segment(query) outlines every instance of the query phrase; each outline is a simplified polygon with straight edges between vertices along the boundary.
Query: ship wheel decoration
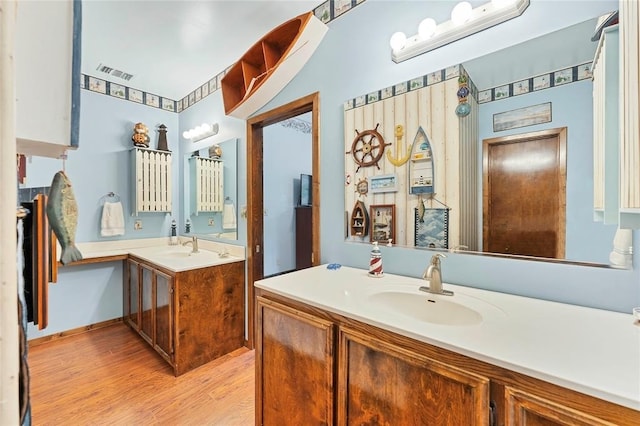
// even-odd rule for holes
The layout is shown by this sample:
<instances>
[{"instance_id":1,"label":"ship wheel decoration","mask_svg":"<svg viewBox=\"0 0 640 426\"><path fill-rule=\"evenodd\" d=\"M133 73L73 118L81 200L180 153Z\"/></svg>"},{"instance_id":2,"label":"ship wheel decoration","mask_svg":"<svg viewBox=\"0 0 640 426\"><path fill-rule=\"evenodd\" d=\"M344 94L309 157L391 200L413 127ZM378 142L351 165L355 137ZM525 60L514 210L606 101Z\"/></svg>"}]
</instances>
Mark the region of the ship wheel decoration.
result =
<instances>
[{"instance_id":1,"label":"ship wheel decoration","mask_svg":"<svg viewBox=\"0 0 640 426\"><path fill-rule=\"evenodd\" d=\"M374 129L366 130L359 132L356 128L356 136L352 144L351 151L346 152L346 154L352 154L354 161L359 165L355 172L357 173L361 167L368 167L374 165L379 169L378 161L383 157L384 153L385 147L392 144L385 142L381 134L377 131L379 124L379 122Z\"/></svg>"}]
</instances>

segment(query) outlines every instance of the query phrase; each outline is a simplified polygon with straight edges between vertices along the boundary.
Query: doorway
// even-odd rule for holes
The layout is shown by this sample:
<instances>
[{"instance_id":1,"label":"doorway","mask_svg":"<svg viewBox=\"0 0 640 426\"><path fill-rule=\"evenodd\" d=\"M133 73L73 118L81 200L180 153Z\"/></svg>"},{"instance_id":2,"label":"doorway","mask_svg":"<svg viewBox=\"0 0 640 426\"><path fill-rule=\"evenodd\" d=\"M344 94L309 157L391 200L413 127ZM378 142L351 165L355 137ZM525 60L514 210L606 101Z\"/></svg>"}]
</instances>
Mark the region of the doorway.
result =
<instances>
[{"instance_id":1,"label":"doorway","mask_svg":"<svg viewBox=\"0 0 640 426\"><path fill-rule=\"evenodd\" d=\"M567 131L567 127L483 140L483 251L487 252L561 259L565 258L566 172L566 135Z\"/></svg>"},{"instance_id":2,"label":"doorway","mask_svg":"<svg viewBox=\"0 0 640 426\"><path fill-rule=\"evenodd\" d=\"M319 213L320 205L319 188L320 182L319 169L319 93L316 92L272 110L251 118L247 122L247 274L248 324L248 348L254 348L255 336L255 295L253 283L264 277L264 256L263 252L264 242L263 161L264 127L307 113L311 112L311 143L312 165L311 199L313 200L311 226L312 265L317 265L320 258L320 218ZM282 161L288 161L285 157Z\"/></svg>"}]
</instances>

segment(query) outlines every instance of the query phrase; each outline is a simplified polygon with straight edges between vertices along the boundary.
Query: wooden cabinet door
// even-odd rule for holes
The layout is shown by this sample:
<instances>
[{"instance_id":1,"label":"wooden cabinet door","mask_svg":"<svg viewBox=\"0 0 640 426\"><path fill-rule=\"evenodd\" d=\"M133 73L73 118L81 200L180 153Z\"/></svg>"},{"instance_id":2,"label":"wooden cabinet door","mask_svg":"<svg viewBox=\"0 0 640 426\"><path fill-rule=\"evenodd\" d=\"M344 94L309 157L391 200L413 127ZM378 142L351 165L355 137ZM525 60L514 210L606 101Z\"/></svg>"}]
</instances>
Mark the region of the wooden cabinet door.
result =
<instances>
[{"instance_id":1,"label":"wooden cabinet door","mask_svg":"<svg viewBox=\"0 0 640 426\"><path fill-rule=\"evenodd\" d=\"M155 294L154 303L155 315L155 332L154 347L162 356L171 361L173 357L173 281L172 277L159 271L155 271Z\"/></svg>"},{"instance_id":2,"label":"wooden cabinet door","mask_svg":"<svg viewBox=\"0 0 640 426\"><path fill-rule=\"evenodd\" d=\"M351 330L340 328L337 386L338 390L337 407L338 425L393 425L484 426L489 423L489 379L462 369L446 365L415 352Z\"/></svg>"},{"instance_id":3,"label":"wooden cabinet door","mask_svg":"<svg viewBox=\"0 0 640 426\"><path fill-rule=\"evenodd\" d=\"M333 371L334 339L334 325L330 322L271 301L258 297L257 303L256 380L256 425L334 425Z\"/></svg>"},{"instance_id":4,"label":"wooden cabinet door","mask_svg":"<svg viewBox=\"0 0 640 426\"><path fill-rule=\"evenodd\" d=\"M505 399L507 415L507 426L612 426L615 424L597 418L588 414L562 405L537 396L527 392L507 386L505 389Z\"/></svg>"},{"instance_id":5,"label":"wooden cabinet door","mask_svg":"<svg viewBox=\"0 0 640 426\"><path fill-rule=\"evenodd\" d=\"M144 264L140 264L140 293L141 303L140 307L141 311L139 329L140 335L152 344L153 340L153 306L154 274L154 270Z\"/></svg>"},{"instance_id":6,"label":"wooden cabinet door","mask_svg":"<svg viewBox=\"0 0 640 426\"><path fill-rule=\"evenodd\" d=\"M125 264L127 268L126 273L125 284L123 290L123 307L124 319L131 327L137 331L139 330L139 297L140 293L139 272L139 264L136 262L128 259Z\"/></svg>"}]
</instances>

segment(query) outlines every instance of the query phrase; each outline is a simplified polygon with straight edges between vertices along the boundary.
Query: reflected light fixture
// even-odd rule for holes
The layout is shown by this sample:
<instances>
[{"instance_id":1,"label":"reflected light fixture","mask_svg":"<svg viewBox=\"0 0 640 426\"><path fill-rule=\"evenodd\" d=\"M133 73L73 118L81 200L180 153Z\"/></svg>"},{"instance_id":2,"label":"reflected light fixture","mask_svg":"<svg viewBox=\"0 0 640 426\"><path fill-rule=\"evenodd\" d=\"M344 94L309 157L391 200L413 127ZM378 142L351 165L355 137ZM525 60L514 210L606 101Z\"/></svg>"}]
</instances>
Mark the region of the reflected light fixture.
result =
<instances>
[{"instance_id":1,"label":"reflected light fixture","mask_svg":"<svg viewBox=\"0 0 640 426\"><path fill-rule=\"evenodd\" d=\"M439 24L431 18L423 19L418 28L418 34L408 38L403 32L396 32L391 36L390 43L392 51L391 55L394 62L398 63L424 53L428 52L519 16L525 11L530 4L530 0L492 0L474 8L466 1L460 2L453 8L450 20Z\"/></svg>"},{"instance_id":2,"label":"reflected light fixture","mask_svg":"<svg viewBox=\"0 0 640 426\"><path fill-rule=\"evenodd\" d=\"M196 142L217 134L219 130L219 125L216 123L212 124L204 123L200 125L188 130L183 132L182 136L186 139L188 139L192 142Z\"/></svg>"}]
</instances>

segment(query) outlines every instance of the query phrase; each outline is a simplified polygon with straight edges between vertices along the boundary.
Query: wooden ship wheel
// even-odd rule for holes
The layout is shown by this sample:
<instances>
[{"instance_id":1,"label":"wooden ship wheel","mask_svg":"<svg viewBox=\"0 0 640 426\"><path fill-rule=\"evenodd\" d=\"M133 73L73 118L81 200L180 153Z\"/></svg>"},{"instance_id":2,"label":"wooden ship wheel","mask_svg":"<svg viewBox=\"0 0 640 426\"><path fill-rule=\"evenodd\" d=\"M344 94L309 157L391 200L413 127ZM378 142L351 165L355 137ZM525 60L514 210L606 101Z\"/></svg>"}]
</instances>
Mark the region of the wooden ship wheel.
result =
<instances>
[{"instance_id":1,"label":"wooden ship wheel","mask_svg":"<svg viewBox=\"0 0 640 426\"><path fill-rule=\"evenodd\" d=\"M361 167L368 167L374 165L379 169L378 161L383 157L384 153L385 147L392 144L385 142L383 137L377 130L379 122L374 129L366 130L359 132L355 130L357 135L353 141L351 149L347 154L352 154L354 161L359 165L355 172L357 173Z\"/></svg>"}]
</instances>

